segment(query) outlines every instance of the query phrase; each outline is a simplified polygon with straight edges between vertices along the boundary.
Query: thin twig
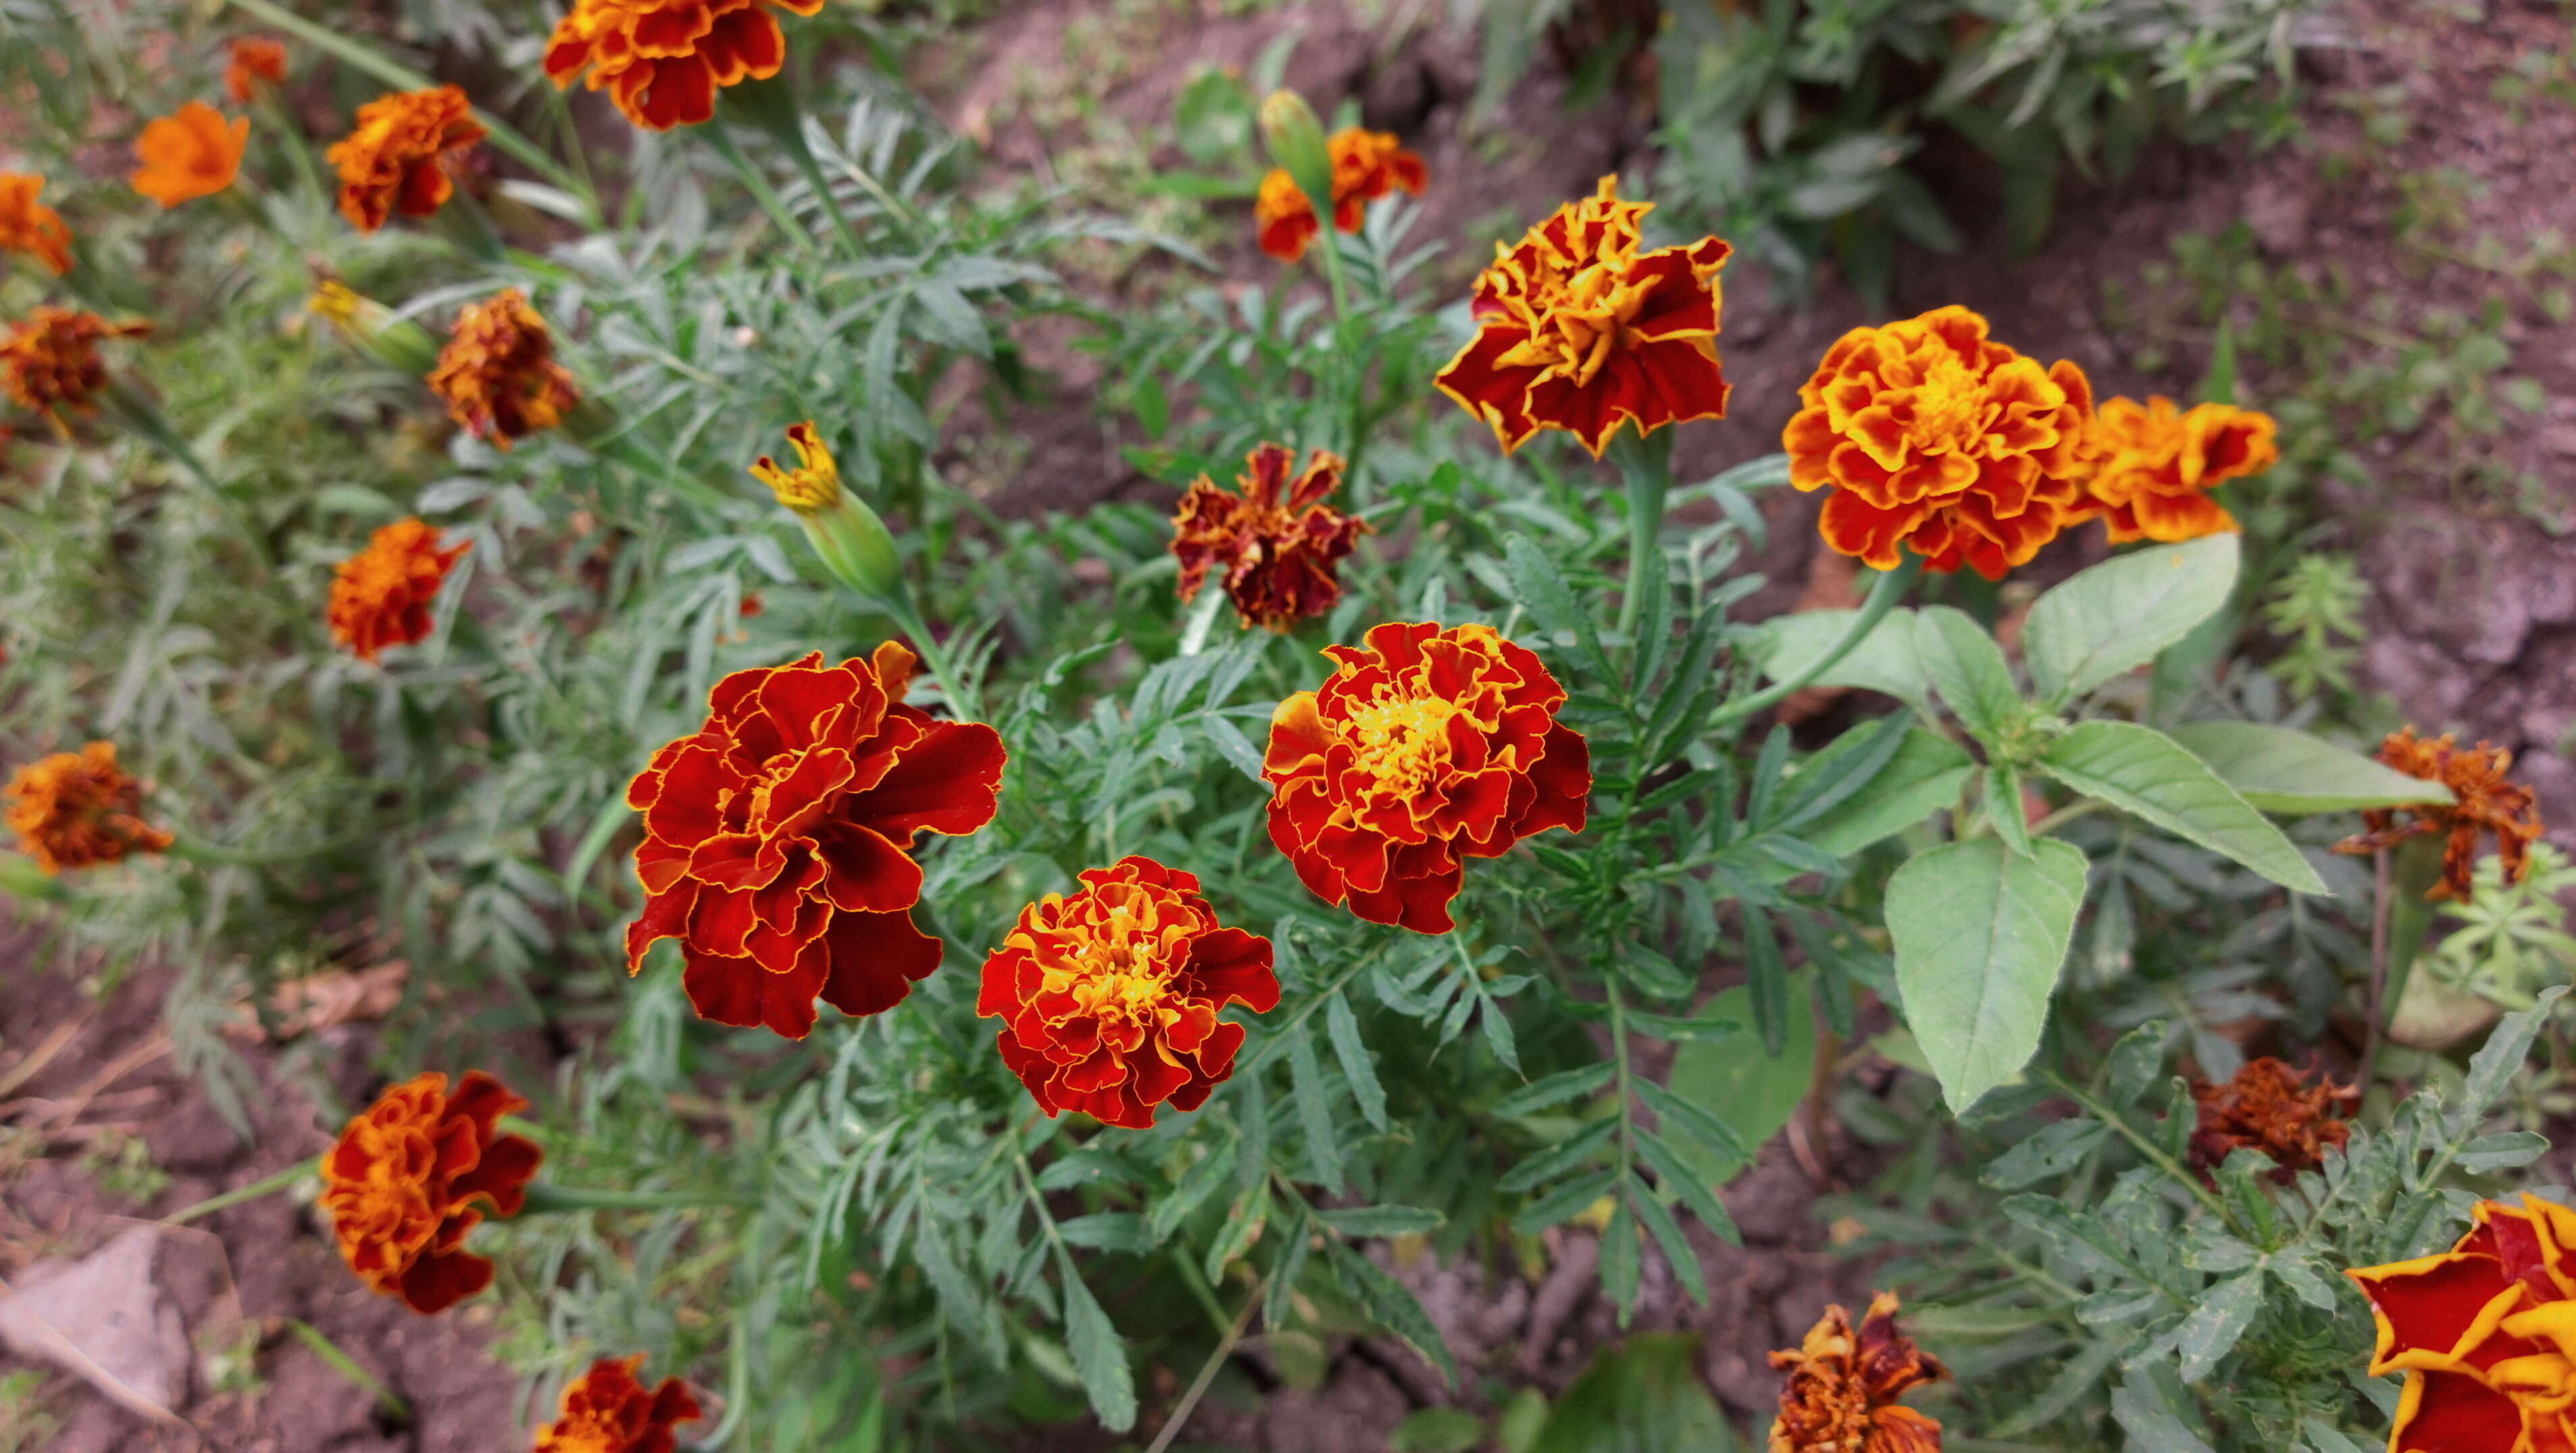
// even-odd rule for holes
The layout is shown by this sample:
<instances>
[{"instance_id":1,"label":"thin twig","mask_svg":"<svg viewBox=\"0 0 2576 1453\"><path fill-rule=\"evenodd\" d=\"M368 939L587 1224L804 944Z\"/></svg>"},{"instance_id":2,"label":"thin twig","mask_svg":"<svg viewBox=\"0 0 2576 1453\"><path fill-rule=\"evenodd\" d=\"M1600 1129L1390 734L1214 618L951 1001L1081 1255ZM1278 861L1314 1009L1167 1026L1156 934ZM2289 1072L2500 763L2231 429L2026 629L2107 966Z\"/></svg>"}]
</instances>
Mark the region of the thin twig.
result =
<instances>
[{"instance_id":1,"label":"thin twig","mask_svg":"<svg viewBox=\"0 0 2576 1453\"><path fill-rule=\"evenodd\" d=\"M2384 1003L2388 971L2393 900L2390 855L2385 847L2374 852L2375 901L2372 925L2371 964L2367 1006L2368 1023L2364 1050L2355 1082L2365 1095L2374 1077L2376 1063L2383 1047L2388 1007Z\"/></svg>"},{"instance_id":2,"label":"thin twig","mask_svg":"<svg viewBox=\"0 0 2576 1453\"><path fill-rule=\"evenodd\" d=\"M1147 1453L1165 1453L1185 1425L1220 1369L1244 1336L1254 1311L1262 1302L1266 1281L1256 1281L1232 1323L1148 1448Z\"/></svg>"}]
</instances>

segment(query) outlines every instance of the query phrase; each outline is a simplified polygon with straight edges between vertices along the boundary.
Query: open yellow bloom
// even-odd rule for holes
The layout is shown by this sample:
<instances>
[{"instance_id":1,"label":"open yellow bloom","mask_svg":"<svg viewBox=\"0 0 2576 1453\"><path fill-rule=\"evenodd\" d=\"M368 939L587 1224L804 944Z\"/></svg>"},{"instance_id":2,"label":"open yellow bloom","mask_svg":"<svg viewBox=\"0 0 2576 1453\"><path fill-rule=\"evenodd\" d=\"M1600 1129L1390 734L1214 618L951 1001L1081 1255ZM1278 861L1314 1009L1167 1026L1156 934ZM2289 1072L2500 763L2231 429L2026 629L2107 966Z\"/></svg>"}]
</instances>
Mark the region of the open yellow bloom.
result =
<instances>
[{"instance_id":1,"label":"open yellow bloom","mask_svg":"<svg viewBox=\"0 0 2576 1453\"><path fill-rule=\"evenodd\" d=\"M795 469L782 469L772 457L764 454L748 470L770 489L782 506L808 517L828 507L840 499L841 487L836 462L811 420L791 426L786 435L799 460Z\"/></svg>"}]
</instances>

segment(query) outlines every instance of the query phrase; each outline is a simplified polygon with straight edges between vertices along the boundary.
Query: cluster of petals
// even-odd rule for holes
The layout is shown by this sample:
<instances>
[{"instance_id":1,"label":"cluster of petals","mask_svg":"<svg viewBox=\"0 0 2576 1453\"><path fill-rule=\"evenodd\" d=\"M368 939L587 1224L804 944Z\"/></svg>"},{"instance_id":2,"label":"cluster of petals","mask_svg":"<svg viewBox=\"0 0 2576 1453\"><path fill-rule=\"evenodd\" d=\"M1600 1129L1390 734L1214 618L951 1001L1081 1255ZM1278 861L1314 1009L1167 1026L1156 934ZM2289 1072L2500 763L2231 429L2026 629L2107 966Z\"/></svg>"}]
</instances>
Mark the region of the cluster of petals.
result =
<instances>
[{"instance_id":1,"label":"cluster of petals","mask_svg":"<svg viewBox=\"0 0 2576 1453\"><path fill-rule=\"evenodd\" d=\"M39 200L46 181L42 176L0 171L0 251L25 253L58 277L70 269L72 233L57 212Z\"/></svg>"},{"instance_id":2,"label":"cluster of petals","mask_svg":"<svg viewBox=\"0 0 2576 1453\"><path fill-rule=\"evenodd\" d=\"M1293 694L1275 710L1262 772L1274 791L1268 810L1268 833L1311 891L1369 921L1440 934L1455 927L1447 906L1461 889L1466 858L1500 856L1522 839L1553 827L1581 832L1592 782L1586 741L1555 718L1567 695L1534 654L1480 623L1453 627L1387 622L1371 628L1361 647L1323 647L1338 669L1317 691Z\"/></svg>"},{"instance_id":3,"label":"cluster of petals","mask_svg":"<svg viewBox=\"0 0 2576 1453\"><path fill-rule=\"evenodd\" d=\"M1074 895L1050 894L1023 909L1016 924L983 965L977 1013L1005 1020L997 1042L1003 1060L1051 1117L1070 1109L1125 1128L1148 1129L1165 1101L1182 1111L1196 1110L1229 1074L1246 1030L1217 1016L1231 1004L1266 1013L1280 1002L1270 943L1262 937L1219 925L1193 874L1133 855L1110 867L1084 871Z\"/></svg>"},{"instance_id":4,"label":"cluster of petals","mask_svg":"<svg viewBox=\"0 0 2576 1453\"><path fill-rule=\"evenodd\" d=\"M2405 1374L2388 1448L2394 1453L2560 1453L2576 1446L2576 1211L2526 1195L2518 1207L2491 1200L2475 1205L2472 1229L2448 1252L2345 1273L2369 1299L2377 1329L2369 1375Z\"/></svg>"},{"instance_id":5,"label":"cluster of petals","mask_svg":"<svg viewBox=\"0 0 2576 1453\"><path fill-rule=\"evenodd\" d=\"M1335 227L1345 233L1358 233L1365 220L1367 204L1399 190L1419 197L1428 185L1428 169L1420 155L1404 147L1394 134L1350 127L1336 131L1327 141ZM1256 197L1256 231L1260 251L1283 262L1296 262L1321 230L1311 202L1286 169L1273 169L1264 176Z\"/></svg>"},{"instance_id":6,"label":"cluster of petals","mask_svg":"<svg viewBox=\"0 0 2576 1453\"><path fill-rule=\"evenodd\" d=\"M6 787L8 825L18 836L22 850L47 873L115 863L134 852L160 852L172 845L172 834L149 825L141 815L141 783L119 768L114 744L95 740L76 752L55 753L16 769Z\"/></svg>"},{"instance_id":7,"label":"cluster of petals","mask_svg":"<svg viewBox=\"0 0 2576 1453\"><path fill-rule=\"evenodd\" d=\"M2145 404L2121 396L2101 402L2085 449L2095 457L2080 509L2104 517L2111 544L2146 540L2171 543L2239 530L2236 520L2207 491L2225 481L2261 473L2277 462L2276 424L2268 415L2209 402L2181 412L2169 398L2152 395Z\"/></svg>"},{"instance_id":8,"label":"cluster of petals","mask_svg":"<svg viewBox=\"0 0 2576 1453\"><path fill-rule=\"evenodd\" d=\"M1954 305L1886 326L1855 328L1834 343L1800 393L1802 407L1783 432L1794 485L1801 490L1831 489L1820 514L1820 533L1830 548L1883 570L1895 568L1908 548L1933 571L1953 572L1965 564L1991 580L2026 562L2062 529L2088 516L2082 500L2093 406L2089 382L2075 364L2062 360L2049 369L1990 339L1984 318Z\"/></svg>"},{"instance_id":9,"label":"cluster of petals","mask_svg":"<svg viewBox=\"0 0 2576 1453\"><path fill-rule=\"evenodd\" d=\"M1597 458L1623 425L1633 422L1640 436L1668 424L1724 416L1728 394L1715 347L1721 304L1719 274L1731 249L1715 236L1685 245L1641 251L1640 220L1652 205L1618 199L1615 177L1602 177L1595 196L1567 204L1513 245L1497 244L1496 260L1475 280L1472 309L1478 332L1434 379L1439 388L1491 427L1507 453L1545 427L1568 431Z\"/></svg>"},{"instance_id":10,"label":"cluster of petals","mask_svg":"<svg viewBox=\"0 0 2576 1453\"><path fill-rule=\"evenodd\" d=\"M63 411L86 412L94 408L94 398L106 385L106 372L98 345L108 338L140 336L150 330L144 323L109 324L93 313L39 305L0 339L0 385L16 403L60 422Z\"/></svg>"},{"instance_id":11,"label":"cluster of petals","mask_svg":"<svg viewBox=\"0 0 2576 1453\"><path fill-rule=\"evenodd\" d=\"M259 86L281 84L286 76L286 51L281 43L271 37L238 37L230 42L224 84L227 96L237 104L247 104L255 98Z\"/></svg>"},{"instance_id":12,"label":"cluster of petals","mask_svg":"<svg viewBox=\"0 0 2576 1453\"><path fill-rule=\"evenodd\" d=\"M532 1453L675 1453L674 1425L700 1419L703 1411L687 1387L677 1378L665 1377L657 1387L647 1388L636 1375L644 1360L640 1354L622 1359L600 1359L564 1389L558 1417L538 1431Z\"/></svg>"},{"instance_id":13,"label":"cluster of petals","mask_svg":"<svg viewBox=\"0 0 2576 1453\"><path fill-rule=\"evenodd\" d=\"M544 70L560 89L583 77L587 89L604 91L634 125L658 131L711 120L718 89L775 75L784 63L785 38L771 7L810 17L821 8L822 0L578 0L552 33L542 61Z\"/></svg>"},{"instance_id":14,"label":"cluster of petals","mask_svg":"<svg viewBox=\"0 0 2576 1453\"><path fill-rule=\"evenodd\" d=\"M341 562L336 570L328 601L327 622L334 640L364 661L375 662L385 649L425 640L432 630L431 605L452 566L471 546L466 541L441 549L438 529L416 518L404 518L377 529L366 547Z\"/></svg>"},{"instance_id":15,"label":"cluster of petals","mask_svg":"<svg viewBox=\"0 0 2576 1453\"><path fill-rule=\"evenodd\" d=\"M919 931L908 914L922 890L922 870L909 854L920 831L957 836L981 829L995 814L1006 755L999 735L988 725L937 720L901 701L917 662L905 646L888 641L869 658L824 665L819 651L785 666L737 671L714 686L703 727L662 747L630 785L627 801L642 814L645 838L635 861L647 901L625 936L630 973L659 938L681 940L686 993L707 1020L803 1038L815 1022L817 997L852 1016L890 1009L940 963L941 942Z\"/></svg>"},{"instance_id":16,"label":"cluster of petals","mask_svg":"<svg viewBox=\"0 0 2576 1453\"><path fill-rule=\"evenodd\" d=\"M1856 1332L1844 1307L1830 1304L1796 1351L1772 1351L1771 1365L1789 1373L1768 1439L1769 1453L1938 1453L1942 1426L1932 1417L1897 1401L1907 1389L1948 1376L1942 1365L1895 1328L1898 1298L1884 1291L1874 1297Z\"/></svg>"},{"instance_id":17,"label":"cluster of petals","mask_svg":"<svg viewBox=\"0 0 2576 1453\"><path fill-rule=\"evenodd\" d=\"M506 289L490 298L464 307L428 378L429 387L444 400L453 419L470 433L505 450L517 439L557 425L579 398L570 373L554 360L551 334L544 321L517 289Z\"/></svg>"},{"instance_id":18,"label":"cluster of petals","mask_svg":"<svg viewBox=\"0 0 2576 1453\"><path fill-rule=\"evenodd\" d=\"M2189 1145L2189 1163L2204 1170L2220 1166L2240 1147L2259 1151L2275 1163L2274 1179L2286 1184L2299 1172L2320 1166L2326 1148L2344 1146L2351 1131L2346 1119L2360 1104L2359 1087L2337 1084L2324 1075L2307 1076L2275 1057L2250 1059L2227 1083L2195 1083L2196 1123Z\"/></svg>"},{"instance_id":19,"label":"cluster of petals","mask_svg":"<svg viewBox=\"0 0 2576 1453\"><path fill-rule=\"evenodd\" d=\"M249 125L247 117L227 121L220 111L202 102L188 102L171 115L146 122L133 146L140 166L129 177L132 189L166 208L226 190L235 179L246 147Z\"/></svg>"},{"instance_id":20,"label":"cluster of petals","mask_svg":"<svg viewBox=\"0 0 2576 1453\"><path fill-rule=\"evenodd\" d=\"M2336 851L2358 855L2383 850L2418 835L2444 838L2443 874L2427 892L2428 899L2466 901L2472 894L2475 863L2483 834L2494 837L2505 881L2519 883L2528 870L2528 847L2545 832L2533 790L2506 778L2513 760L2511 752L2482 741L2473 749L2459 748L2453 735L2420 740L2410 725L2385 737L2376 755L2380 762L2409 775L2445 785L2454 801L2364 811L2364 832L2336 843Z\"/></svg>"},{"instance_id":21,"label":"cluster of petals","mask_svg":"<svg viewBox=\"0 0 2576 1453\"><path fill-rule=\"evenodd\" d=\"M1338 564L1370 526L1325 504L1343 480L1343 461L1330 451L1313 450L1303 470L1296 472L1294 451L1266 441L1249 454L1236 492L1220 488L1204 475L1194 482L1177 507L1171 549L1180 566L1178 590L1182 601L1193 600L1213 570L1245 624L1283 632L1300 620L1325 614L1339 598Z\"/></svg>"},{"instance_id":22,"label":"cluster of petals","mask_svg":"<svg viewBox=\"0 0 2576 1453\"><path fill-rule=\"evenodd\" d=\"M450 1091L446 1075L430 1071L390 1088L346 1127L321 1162L323 1209L346 1263L373 1290L396 1297L416 1312L431 1315L483 1290L494 1275L492 1262L462 1249L467 1236L486 1214L516 1215L543 1156L534 1142L497 1132L498 1119L528 1104L487 1073L470 1071Z\"/></svg>"},{"instance_id":23,"label":"cluster of petals","mask_svg":"<svg viewBox=\"0 0 2576 1453\"><path fill-rule=\"evenodd\" d=\"M361 232L374 233L395 213L419 218L434 214L454 193L453 174L471 148L488 135L464 91L453 84L416 91L388 93L359 107L351 133L331 146L325 156L339 176L338 207L347 220Z\"/></svg>"}]
</instances>

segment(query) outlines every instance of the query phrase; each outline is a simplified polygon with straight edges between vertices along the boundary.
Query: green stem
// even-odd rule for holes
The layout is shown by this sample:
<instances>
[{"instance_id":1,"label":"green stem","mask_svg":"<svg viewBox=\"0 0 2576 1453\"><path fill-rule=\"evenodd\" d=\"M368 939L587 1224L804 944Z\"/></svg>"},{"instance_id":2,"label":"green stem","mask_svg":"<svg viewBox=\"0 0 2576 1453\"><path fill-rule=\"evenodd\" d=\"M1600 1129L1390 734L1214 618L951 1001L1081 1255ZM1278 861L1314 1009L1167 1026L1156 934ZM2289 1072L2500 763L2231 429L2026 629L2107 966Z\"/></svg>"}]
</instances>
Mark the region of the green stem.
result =
<instances>
[{"instance_id":1,"label":"green stem","mask_svg":"<svg viewBox=\"0 0 2576 1453\"><path fill-rule=\"evenodd\" d=\"M544 1182L530 1183L520 1215L533 1215L593 1210L664 1210L723 1206L746 1207L756 1204L748 1197L721 1191L628 1191L560 1186Z\"/></svg>"},{"instance_id":2,"label":"green stem","mask_svg":"<svg viewBox=\"0 0 2576 1453\"><path fill-rule=\"evenodd\" d=\"M1660 550L1660 537L1670 483L1670 432L1658 439L1642 435L1632 438L1625 430L1613 436L1611 447L1627 488L1629 539L1628 576L1616 627L1622 637L1633 638L1646 601L1647 565L1653 551Z\"/></svg>"},{"instance_id":3,"label":"green stem","mask_svg":"<svg viewBox=\"0 0 2576 1453\"><path fill-rule=\"evenodd\" d=\"M2246 1235L2245 1228L2239 1226L2229 1207L2207 1186L2150 1139L2140 1133L2121 1116L2057 1072L2041 1070L2040 1077L2079 1106L2120 1133L2144 1157L2190 1191L2209 1210L2220 1218L2230 1231L2242 1237Z\"/></svg>"},{"instance_id":4,"label":"green stem","mask_svg":"<svg viewBox=\"0 0 2576 1453\"><path fill-rule=\"evenodd\" d=\"M301 1180L318 1174L321 1158L318 1154L247 1185L211 1197L162 1218L164 1224L181 1225L288 1188Z\"/></svg>"},{"instance_id":5,"label":"green stem","mask_svg":"<svg viewBox=\"0 0 2576 1453\"><path fill-rule=\"evenodd\" d=\"M737 141L722 124L718 123L703 128L703 133L717 152L732 168L760 207L799 251L816 252L814 241L766 178L742 151Z\"/></svg>"},{"instance_id":6,"label":"green stem","mask_svg":"<svg viewBox=\"0 0 2576 1453\"><path fill-rule=\"evenodd\" d=\"M788 128L782 137L790 157L831 220L841 244L854 261L865 261L867 253L804 136L800 126Z\"/></svg>"},{"instance_id":7,"label":"green stem","mask_svg":"<svg viewBox=\"0 0 2576 1453\"><path fill-rule=\"evenodd\" d=\"M2085 798L2050 812L2028 828L2032 837L2043 836L2062 826L2107 809L2107 804L2098 799Z\"/></svg>"},{"instance_id":8,"label":"green stem","mask_svg":"<svg viewBox=\"0 0 2576 1453\"><path fill-rule=\"evenodd\" d=\"M1350 314L1347 287L1339 254L1338 231L1334 224L1329 203L1319 217L1320 224L1315 244L1324 256L1324 268L1337 322Z\"/></svg>"},{"instance_id":9,"label":"green stem","mask_svg":"<svg viewBox=\"0 0 2576 1453\"><path fill-rule=\"evenodd\" d=\"M1712 727L1743 719L1780 702L1810 684L1860 644L1896 606L1922 571L1924 558L1909 552L1896 570L1880 572L1867 598L1844 633L1818 658L1790 676L1761 691L1721 704L1711 715L1707 724Z\"/></svg>"},{"instance_id":10,"label":"green stem","mask_svg":"<svg viewBox=\"0 0 2576 1453\"><path fill-rule=\"evenodd\" d=\"M324 1362L348 1382L371 1395L385 1414L397 1421L408 1422L412 1412L406 1401L341 1349L317 1328L299 1319L287 1318L285 1322L289 1330Z\"/></svg>"},{"instance_id":11,"label":"green stem","mask_svg":"<svg viewBox=\"0 0 2576 1453\"><path fill-rule=\"evenodd\" d=\"M892 591L882 602L902 630L914 640L922 659L947 698L952 715L961 720L980 720L980 703L975 695L965 689L965 682L944 644L933 635L905 583L898 579Z\"/></svg>"},{"instance_id":12,"label":"green stem","mask_svg":"<svg viewBox=\"0 0 2576 1453\"><path fill-rule=\"evenodd\" d=\"M1260 1068L1290 1043L1299 1027L1346 985L1376 961L1379 955L1374 953L1360 958L1344 969L1284 1022L1276 1026L1253 1055L1238 1062L1231 1078L1239 1079Z\"/></svg>"},{"instance_id":13,"label":"green stem","mask_svg":"<svg viewBox=\"0 0 2576 1453\"><path fill-rule=\"evenodd\" d=\"M1193 656L1204 651L1215 621L1228 597L1221 580L1204 580L1201 584L1201 594L1188 608L1177 653L1182 656Z\"/></svg>"},{"instance_id":14,"label":"green stem","mask_svg":"<svg viewBox=\"0 0 2576 1453\"><path fill-rule=\"evenodd\" d=\"M1149 1447L1146 1453L1166 1453L1211 1385L1217 1373L1245 1335L1255 1309L1262 1303L1266 1279L1254 1285L1240 1310L1225 1329L1222 1337ZM1182 1257L1182 1263L1188 1266L1188 1258Z\"/></svg>"}]
</instances>

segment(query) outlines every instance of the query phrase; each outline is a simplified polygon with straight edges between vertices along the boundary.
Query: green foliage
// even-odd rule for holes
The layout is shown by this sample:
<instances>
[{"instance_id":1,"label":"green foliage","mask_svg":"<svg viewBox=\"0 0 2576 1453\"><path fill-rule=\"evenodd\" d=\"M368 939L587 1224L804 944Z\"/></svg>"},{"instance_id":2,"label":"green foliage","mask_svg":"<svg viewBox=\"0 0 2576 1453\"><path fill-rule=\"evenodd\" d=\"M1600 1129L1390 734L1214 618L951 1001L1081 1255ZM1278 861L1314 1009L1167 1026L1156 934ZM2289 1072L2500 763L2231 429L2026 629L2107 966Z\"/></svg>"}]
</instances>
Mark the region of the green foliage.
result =
<instances>
[{"instance_id":1,"label":"green foliage","mask_svg":"<svg viewBox=\"0 0 2576 1453\"><path fill-rule=\"evenodd\" d=\"M2469 901L2444 903L2441 916L2455 921L2423 966L2443 981L2511 1010L2529 1010L2539 990L2576 972L2576 935L2568 934L2562 897L2576 887L2576 869L2555 846L2541 841L2530 846L2526 870L2519 882L2505 882L2502 858L2490 855L2476 864Z\"/></svg>"}]
</instances>

